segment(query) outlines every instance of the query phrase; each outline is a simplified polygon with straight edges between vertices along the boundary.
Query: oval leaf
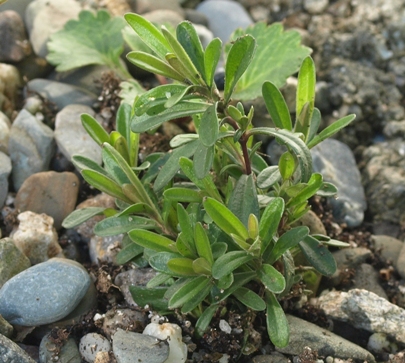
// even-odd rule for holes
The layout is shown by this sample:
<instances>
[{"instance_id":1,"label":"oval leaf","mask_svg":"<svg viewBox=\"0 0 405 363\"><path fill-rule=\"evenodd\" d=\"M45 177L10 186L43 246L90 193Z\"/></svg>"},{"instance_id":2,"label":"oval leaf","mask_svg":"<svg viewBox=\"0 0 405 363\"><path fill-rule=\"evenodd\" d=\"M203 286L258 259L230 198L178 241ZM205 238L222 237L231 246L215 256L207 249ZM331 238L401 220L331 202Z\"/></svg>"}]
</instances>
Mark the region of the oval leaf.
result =
<instances>
[{"instance_id":1,"label":"oval leaf","mask_svg":"<svg viewBox=\"0 0 405 363\"><path fill-rule=\"evenodd\" d=\"M252 290L242 287L238 289L233 293L233 294L236 298L246 306L251 309L257 311L261 311L265 310L266 306L266 304L262 298L254 292Z\"/></svg>"},{"instance_id":2,"label":"oval leaf","mask_svg":"<svg viewBox=\"0 0 405 363\"><path fill-rule=\"evenodd\" d=\"M73 228L81 224L91 218L95 216L103 214L103 213L106 208L100 207L87 207L89 208L84 208L78 209L69 214L63 221L61 226L67 229Z\"/></svg>"},{"instance_id":3,"label":"oval leaf","mask_svg":"<svg viewBox=\"0 0 405 363\"><path fill-rule=\"evenodd\" d=\"M265 263L258 271L258 275L260 279L267 289L275 293L280 293L284 291L286 284L285 280L283 275L271 265Z\"/></svg>"},{"instance_id":4,"label":"oval leaf","mask_svg":"<svg viewBox=\"0 0 405 363\"><path fill-rule=\"evenodd\" d=\"M232 273L234 270L252 260L254 257L248 254L244 251L233 251L225 254L218 258L214 263L212 269L212 275L215 279L219 279L227 275Z\"/></svg>"},{"instance_id":5,"label":"oval leaf","mask_svg":"<svg viewBox=\"0 0 405 363\"><path fill-rule=\"evenodd\" d=\"M290 113L288 107L282 94L276 86L271 82L268 81L263 83L262 89L262 93L265 104L268 111L276 127L283 129L292 130L292 123Z\"/></svg>"},{"instance_id":6,"label":"oval leaf","mask_svg":"<svg viewBox=\"0 0 405 363\"><path fill-rule=\"evenodd\" d=\"M159 252L175 252L176 250L173 241L163 236L156 233L141 229L133 229L128 234L132 241L146 248Z\"/></svg>"},{"instance_id":7,"label":"oval leaf","mask_svg":"<svg viewBox=\"0 0 405 363\"><path fill-rule=\"evenodd\" d=\"M290 332L289 328L289 324L282 308L273 293L266 291L266 320L269 337L272 343L277 347L281 348L287 346L289 342L289 336Z\"/></svg>"}]
</instances>

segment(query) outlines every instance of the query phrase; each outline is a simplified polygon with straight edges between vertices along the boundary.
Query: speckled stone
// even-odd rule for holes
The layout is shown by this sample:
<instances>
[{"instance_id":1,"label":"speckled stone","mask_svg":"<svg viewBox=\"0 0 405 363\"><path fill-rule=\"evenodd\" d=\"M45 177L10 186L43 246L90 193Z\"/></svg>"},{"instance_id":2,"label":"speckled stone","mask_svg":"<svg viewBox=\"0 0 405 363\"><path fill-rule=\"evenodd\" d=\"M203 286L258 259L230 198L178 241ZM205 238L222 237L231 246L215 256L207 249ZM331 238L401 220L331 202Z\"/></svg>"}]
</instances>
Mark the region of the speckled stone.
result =
<instances>
[{"instance_id":1,"label":"speckled stone","mask_svg":"<svg viewBox=\"0 0 405 363\"><path fill-rule=\"evenodd\" d=\"M4 336L0 334L0 355L2 363L36 363L28 354L15 343L9 339Z\"/></svg>"},{"instance_id":2,"label":"speckled stone","mask_svg":"<svg viewBox=\"0 0 405 363\"><path fill-rule=\"evenodd\" d=\"M6 282L0 290L0 314L8 321L12 324L26 326L33 326L42 325L54 322L67 316L79 303L85 294L91 281L87 271L78 263L74 261L60 258L54 258L47 261L31 267L15 276Z\"/></svg>"}]
</instances>

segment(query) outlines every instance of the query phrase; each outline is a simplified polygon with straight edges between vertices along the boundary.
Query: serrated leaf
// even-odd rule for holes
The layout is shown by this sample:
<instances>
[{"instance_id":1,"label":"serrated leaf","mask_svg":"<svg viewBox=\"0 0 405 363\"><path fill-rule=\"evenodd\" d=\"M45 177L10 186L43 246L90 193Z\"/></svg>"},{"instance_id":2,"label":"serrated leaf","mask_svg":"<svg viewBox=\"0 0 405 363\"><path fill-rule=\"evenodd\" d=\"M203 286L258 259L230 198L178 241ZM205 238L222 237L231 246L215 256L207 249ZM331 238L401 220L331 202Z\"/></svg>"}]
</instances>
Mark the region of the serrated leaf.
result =
<instances>
[{"instance_id":1,"label":"serrated leaf","mask_svg":"<svg viewBox=\"0 0 405 363\"><path fill-rule=\"evenodd\" d=\"M282 94L278 88L272 83L272 82L268 81L263 83L262 89L262 93L265 104L268 111L276 127L283 129L292 130L292 123L290 113L288 107L284 98Z\"/></svg>"},{"instance_id":2,"label":"serrated leaf","mask_svg":"<svg viewBox=\"0 0 405 363\"><path fill-rule=\"evenodd\" d=\"M218 38L214 38L208 45L205 50L204 59L204 63L206 80L208 87L212 87L214 80L215 71L217 67L220 58L222 46L222 41Z\"/></svg>"},{"instance_id":3,"label":"serrated leaf","mask_svg":"<svg viewBox=\"0 0 405 363\"><path fill-rule=\"evenodd\" d=\"M96 14L86 10L80 12L78 20L71 20L66 23L63 29L51 35L50 40L47 44L49 52L47 59L51 64L56 65L56 71L65 71L93 64L107 65L113 68L121 68L120 60L120 56L123 50L123 39L121 31L125 26L125 22L121 17L111 18L108 12L104 10L99 10ZM127 73L125 78L130 78Z\"/></svg>"},{"instance_id":4,"label":"serrated leaf","mask_svg":"<svg viewBox=\"0 0 405 363\"><path fill-rule=\"evenodd\" d=\"M233 98L244 100L251 100L261 95L262 85L264 80L271 81L277 87L281 87L285 82L287 78L296 72L299 68L303 59L311 53L311 49L301 45L301 36L297 31L293 30L284 31L282 23L275 23L269 26L263 22L259 22L245 29L239 29L235 31L231 37L232 41L244 34L250 34L256 39L257 45L257 50L254 58L249 67L237 84L234 90ZM229 54L231 45L227 44L224 51Z\"/></svg>"},{"instance_id":5,"label":"serrated leaf","mask_svg":"<svg viewBox=\"0 0 405 363\"><path fill-rule=\"evenodd\" d=\"M99 207L86 207L88 208L84 208L78 209L72 212L64 219L61 226L67 229L73 228L81 224L91 218L95 216L103 214L105 208Z\"/></svg>"},{"instance_id":6,"label":"serrated leaf","mask_svg":"<svg viewBox=\"0 0 405 363\"><path fill-rule=\"evenodd\" d=\"M265 310L266 306L266 304L262 298L254 292L252 290L242 287L236 290L233 294L236 298L246 306L251 309L256 311L260 311Z\"/></svg>"},{"instance_id":7,"label":"serrated leaf","mask_svg":"<svg viewBox=\"0 0 405 363\"><path fill-rule=\"evenodd\" d=\"M290 332L289 328L289 324L282 308L274 294L266 290L266 317L267 329L271 342L277 347L284 347L288 345Z\"/></svg>"},{"instance_id":8,"label":"serrated leaf","mask_svg":"<svg viewBox=\"0 0 405 363\"><path fill-rule=\"evenodd\" d=\"M257 272L260 279L267 289L272 292L276 293L280 293L285 290L286 283L283 275L271 265L267 264L263 264Z\"/></svg>"},{"instance_id":9,"label":"serrated leaf","mask_svg":"<svg viewBox=\"0 0 405 363\"><path fill-rule=\"evenodd\" d=\"M233 233L234 234L246 240L249 238L247 229L237 216L230 211L227 207L220 202L212 198L207 198L203 205L205 209L208 214L218 226L220 228L229 235Z\"/></svg>"},{"instance_id":10,"label":"serrated leaf","mask_svg":"<svg viewBox=\"0 0 405 363\"><path fill-rule=\"evenodd\" d=\"M248 67L252 60L255 52L256 44L255 38L248 34L244 34L236 39L229 50L226 61L225 66L225 78L224 95L225 103L228 103L236 85Z\"/></svg>"}]
</instances>

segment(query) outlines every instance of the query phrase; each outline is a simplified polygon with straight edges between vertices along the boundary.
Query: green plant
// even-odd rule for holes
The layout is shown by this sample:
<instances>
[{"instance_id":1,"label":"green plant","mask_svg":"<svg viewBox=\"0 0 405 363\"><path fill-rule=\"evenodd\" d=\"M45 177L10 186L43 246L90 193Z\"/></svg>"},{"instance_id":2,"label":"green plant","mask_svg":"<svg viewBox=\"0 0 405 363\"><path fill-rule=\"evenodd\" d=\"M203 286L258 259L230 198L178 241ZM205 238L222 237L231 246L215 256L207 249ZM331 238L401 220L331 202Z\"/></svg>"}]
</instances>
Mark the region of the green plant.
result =
<instances>
[{"instance_id":1,"label":"green plant","mask_svg":"<svg viewBox=\"0 0 405 363\"><path fill-rule=\"evenodd\" d=\"M214 39L204 50L193 26L187 22L179 23L175 36L164 27L160 30L137 14L126 14L126 20L152 52L135 51L128 54L128 59L141 68L175 80L175 83L159 86L144 93L135 99L133 107L123 104L118 112L117 131L108 136L88 114L81 117L85 127L102 148L103 167L84 157L74 157L74 163L80 169L85 180L97 188L117 198L117 210L89 209L75 211L63 222L65 227L71 227L96 214L104 213L107 217L96 225L95 232L101 236L124 233L123 248L118 255L118 263L132 262L140 266L150 265L159 273L144 287L130 287L134 298L141 307L147 304L162 312L177 309L196 318L196 335L202 335L217 310L229 303L255 311L266 311L267 328L272 343L281 347L288 345L289 329L280 301L301 278L293 258L299 253L304 255L309 265L322 274L331 276L337 267L327 245L343 246L343 242L335 241L326 236L311 235L306 226L294 227L294 223L309 210L308 199L315 195L333 196L337 188L323 181L322 175L313 172L310 148L339 131L354 119L354 115L344 117L318 133L321 117L314 105L315 93L315 68L311 57L305 58L299 71L296 106L296 118L293 122L282 94L274 83L266 80L262 86L262 95L275 127L253 127L254 108L246 112L242 104L233 102L233 94L256 53L256 39L248 34L237 37L228 51L225 66L225 89L221 95L214 82L214 73L220 57L222 45L219 39ZM180 135L171 140L172 152L149 155L140 167L135 166L139 132L153 131L163 123L181 117L192 117L198 133ZM256 135L271 136L287 148L277 165L269 166L258 153L261 144L253 141Z\"/></svg>"}]
</instances>

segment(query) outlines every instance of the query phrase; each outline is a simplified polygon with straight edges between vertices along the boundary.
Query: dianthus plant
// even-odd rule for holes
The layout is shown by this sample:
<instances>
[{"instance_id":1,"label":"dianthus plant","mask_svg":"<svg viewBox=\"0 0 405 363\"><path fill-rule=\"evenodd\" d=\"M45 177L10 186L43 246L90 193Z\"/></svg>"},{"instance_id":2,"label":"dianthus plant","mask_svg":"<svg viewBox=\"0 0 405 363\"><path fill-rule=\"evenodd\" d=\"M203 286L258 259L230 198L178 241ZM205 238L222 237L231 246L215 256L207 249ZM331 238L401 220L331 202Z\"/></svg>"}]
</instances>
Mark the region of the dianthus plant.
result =
<instances>
[{"instance_id":1,"label":"dianthus plant","mask_svg":"<svg viewBox=\"0 0 405 363\"><path fill-rule=\"evenodd\" d=\"M295 224L309 209L308 199L315 195L333 196L337 188L323 181L322 175L313 172L310 148L339 131L354 119L353 115L342 118L318 133L321 120L320 111L314 107L315 89L315 69L311 57L305 58L299 71L294 123L282 94L272 82L263 80L262 96L275 127L253 127L254 109L246 111L242 104L232 99L233 90L255 56L256 42L250 34L236 38L226 55L224 91L219 92L214 81L214 74L221 55L222 43L217 37L204 49L193 26L188 22L179 23L175 35L163 26L160 30L138 14L126 14L125 19L152 52L133 51L126 56L132 63L150 72L169 78L175 82L156 87L137 97L132 106L123 103L117 115L117 130L108 135L91 116L82 115L83 124L93 138L102 146L103 167L84 157L75 156L74 161L87 182L116 198L117 209L88 208L76 211L65 220L65 227L76 225L96 214L104 213L107 217L96 225L95 232L102 236L124 233L123 248L116 259L118 263L130 262L140 266L150 265L158 274L144 287L130 287L134 300L141 306L148 305L162 313L175 309L196 318L195 330L197 335L203 335L215 313L231 306L256 312L264 311L270 340L278 347L287 346L289 338L289 326L280 302L301 279L294 262L297 254L321 274L329 276L335 272L335 262L327 246L344 244L322 235L310 235L308 227ZM192 118L197 133L178 135L171 140L172 152L152 154L146 157L142 165L138 166L138 133L155 131L163 122L185 117ZM260 142L253 141L258 134L273 138L286 149L277 165L269 166L259 154Z\"/></svg>"}]
</instances>

